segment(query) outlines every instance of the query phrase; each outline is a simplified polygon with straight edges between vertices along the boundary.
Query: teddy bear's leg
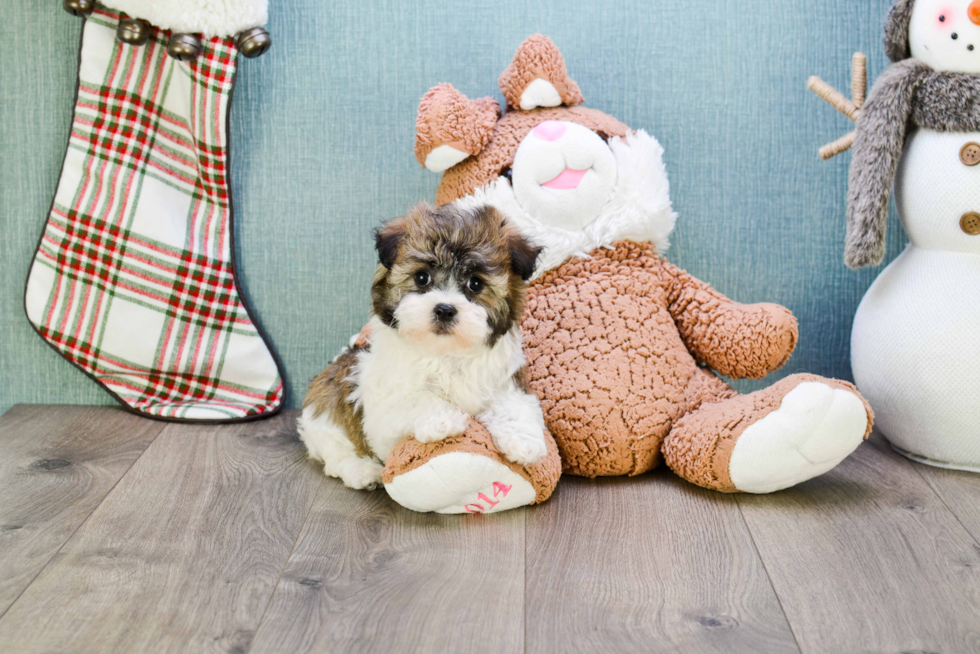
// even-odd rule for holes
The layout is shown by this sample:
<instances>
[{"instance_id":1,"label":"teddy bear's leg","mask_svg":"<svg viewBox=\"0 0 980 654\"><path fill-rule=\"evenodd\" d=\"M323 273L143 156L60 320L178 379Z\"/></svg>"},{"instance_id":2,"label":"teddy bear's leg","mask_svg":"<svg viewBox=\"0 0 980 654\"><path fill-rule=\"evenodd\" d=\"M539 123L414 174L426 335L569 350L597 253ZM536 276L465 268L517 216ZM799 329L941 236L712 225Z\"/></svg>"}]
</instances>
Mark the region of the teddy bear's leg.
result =
<instances>
[{"instance_id":1,"label":"teddy bear's leg","mask_svg":"<svg viewBox=\"0 0 980 654\"><path fill-rule=\"evenodd\" d=\"M667 463L678 475L699 486L724 492L768 493L784 489L828 472L850 454L870 433L873 422L872 409L851 384L810 375L794 375L758 392L702 405L677 422L664 442L663 451Z\"/></svg>"},{"instance_id":2,"label":"teddy bear's leg","mask_svg":"<svg viewBox=\"0 0 980 654\"><path fill-rule=\"evenodd\" d=\"M396 502L410 510L448 514L469 513L494 513L543 502L551 496L561 472L561 463L555 441L548 432L543 432L548 454L534 465L525 466L509 461L496 447L489 431L477 421L472 419L465 433L426 445L412 438L402 439L390 453L383 474L383 482L388 493Z\"/></svg>"}]
</instances>

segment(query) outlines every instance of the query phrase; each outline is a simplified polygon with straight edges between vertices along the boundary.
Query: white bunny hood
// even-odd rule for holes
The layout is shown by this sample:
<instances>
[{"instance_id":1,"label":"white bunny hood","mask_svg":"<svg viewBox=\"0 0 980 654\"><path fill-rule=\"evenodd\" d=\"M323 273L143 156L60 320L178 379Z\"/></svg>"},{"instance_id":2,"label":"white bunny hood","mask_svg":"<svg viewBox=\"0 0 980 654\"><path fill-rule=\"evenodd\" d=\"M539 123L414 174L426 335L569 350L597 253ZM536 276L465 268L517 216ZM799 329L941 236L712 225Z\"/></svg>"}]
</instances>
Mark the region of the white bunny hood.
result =
<instances>
[{"instance_id":1,"label":"white bunny hood","mask_svg":"<svg viewBox=\"0 0 980 654\"><path fill-rule=\"evenodd\" d=\"M459 206L468 210L486 204L492 205L509 218L525 237L544 248L534 278L572 257L587 257L595 248L612 246L616 241L629 240L651 243L658 253L664 254L670 246L669 238L676 222L669 191L669 182L663 160L663 148L656 139L641 129L627 135L624 139L613 137L608 143L617 164L617 179L614 189L598 215L581 229L572 230L544 223L524 209L518 201L509 180L502 177L455 202Z\"/></svg>"}]
</instances>

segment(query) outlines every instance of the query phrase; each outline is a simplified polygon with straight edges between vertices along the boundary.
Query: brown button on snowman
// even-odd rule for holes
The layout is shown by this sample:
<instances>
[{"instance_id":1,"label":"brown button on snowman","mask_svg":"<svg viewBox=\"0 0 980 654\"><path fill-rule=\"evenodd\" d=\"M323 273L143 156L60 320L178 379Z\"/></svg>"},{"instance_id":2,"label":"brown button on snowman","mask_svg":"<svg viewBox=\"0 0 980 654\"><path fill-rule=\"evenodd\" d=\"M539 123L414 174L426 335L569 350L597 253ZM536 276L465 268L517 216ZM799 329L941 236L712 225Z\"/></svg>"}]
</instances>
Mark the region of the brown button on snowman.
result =
<instances>
[{"instance_id":1,"label":"brown button on snowman","mask_svg":"<svg viewBox=\"0 0 980 654\"><path fill-rule=\"evenodd\" d=\"M971 167L980 164L980 144L973 142L969 142L963 146L960 152L960 158L963 164Z\"/></svg>"},{"instance_id":2,"label":"brown button on snowman","mask_svg":"<svg viewBox=\"0 0 980 654\"><path fill-rule=\"evenodd\" d=\"M848 198L846 263L854 268L881 264L884 257L887 212L892 185L898 211L910 243L904 252L883 271L866 294L856 314L852 336L852 368L857 385L875 409L879 427L896 449L913 459L938 466L980 471L980 348L976 348L975 331L980 321L980 104L980 0L896 0L886 23L886 52L895 63L883 73L863 104L858 73L853 102L812 79L811 88L857 122Z\"/></svg>"},{"instance_id":3,"label":"brown button on snowman","mask_svg":"<svg viewBox=\"0 0 980 654\"><path fill-rule=\"evenodd\" d=\"M973 236L980 235L980 214L974 212L970 212L963 215L960 222L960 226L965 233Z\"/></svg>"}]
</instances>

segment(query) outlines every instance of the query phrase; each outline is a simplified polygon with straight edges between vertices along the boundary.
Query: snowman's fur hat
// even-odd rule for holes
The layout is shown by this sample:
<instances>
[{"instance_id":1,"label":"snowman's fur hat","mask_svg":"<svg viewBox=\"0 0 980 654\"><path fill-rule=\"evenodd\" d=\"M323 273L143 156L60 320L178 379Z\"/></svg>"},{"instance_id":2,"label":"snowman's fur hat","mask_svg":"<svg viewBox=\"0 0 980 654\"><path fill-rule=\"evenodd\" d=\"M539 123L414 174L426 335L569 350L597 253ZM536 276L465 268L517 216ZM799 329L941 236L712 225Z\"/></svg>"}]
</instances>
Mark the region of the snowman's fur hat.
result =
<instances>
[{"instance_id":1,"label":"snowman's fur hat","mask_svg":"<svg viewBox=\"0 0 980 654\"><path fill-rule=\"evenodd\" d=\"M911 0L896 0L886 19L885 28L885 37L884 42L886 54L892 62L898 62L911 57L909 38L910 23L915 1Z\"/></svg>"}]
</instances>

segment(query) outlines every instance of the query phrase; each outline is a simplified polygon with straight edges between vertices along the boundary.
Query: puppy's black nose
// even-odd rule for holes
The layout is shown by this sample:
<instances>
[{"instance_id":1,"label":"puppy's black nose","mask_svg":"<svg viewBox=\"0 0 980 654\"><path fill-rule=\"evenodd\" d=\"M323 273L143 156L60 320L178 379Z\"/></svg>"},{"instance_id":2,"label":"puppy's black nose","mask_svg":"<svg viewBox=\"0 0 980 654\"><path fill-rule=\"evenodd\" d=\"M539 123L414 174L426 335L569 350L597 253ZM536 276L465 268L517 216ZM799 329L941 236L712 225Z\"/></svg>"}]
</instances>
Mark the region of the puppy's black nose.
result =
<instances>
[{"instance_id":1,"label":"puppy's black nose","mask_svg":"<svg viewBox=\"0 0 980 654\"><path fill-rule=\"evenodd\" d=\"M440 322L449 322L453 320L457 314L457 308L448 304L440 304L435 307L434 312L436 319Z\"/></svg>"}]
</instances>

